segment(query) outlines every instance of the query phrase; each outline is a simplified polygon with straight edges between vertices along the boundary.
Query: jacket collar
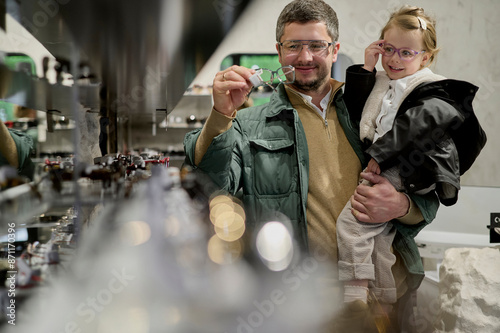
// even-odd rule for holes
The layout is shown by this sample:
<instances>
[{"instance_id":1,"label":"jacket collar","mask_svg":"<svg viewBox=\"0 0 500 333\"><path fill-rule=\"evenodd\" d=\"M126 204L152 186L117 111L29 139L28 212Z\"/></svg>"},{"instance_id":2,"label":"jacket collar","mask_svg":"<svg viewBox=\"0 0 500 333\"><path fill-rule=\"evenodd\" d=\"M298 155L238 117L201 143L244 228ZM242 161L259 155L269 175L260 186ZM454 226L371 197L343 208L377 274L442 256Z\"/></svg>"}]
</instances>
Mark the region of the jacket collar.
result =
<instances>
[{"instance_id":1,"label":"jacket collar","mask_svg":"<svg viewBox=\"0 0 500 333\"><path fill-rule=\"evenodd\" d=\"M286 110L292 110L293 107L288 98L285 88L284 84L280 83L277 88L276 92L272 93L269 104L267 109L266 116L268 118L273 117Z\"/></svg>"}]
</instances>

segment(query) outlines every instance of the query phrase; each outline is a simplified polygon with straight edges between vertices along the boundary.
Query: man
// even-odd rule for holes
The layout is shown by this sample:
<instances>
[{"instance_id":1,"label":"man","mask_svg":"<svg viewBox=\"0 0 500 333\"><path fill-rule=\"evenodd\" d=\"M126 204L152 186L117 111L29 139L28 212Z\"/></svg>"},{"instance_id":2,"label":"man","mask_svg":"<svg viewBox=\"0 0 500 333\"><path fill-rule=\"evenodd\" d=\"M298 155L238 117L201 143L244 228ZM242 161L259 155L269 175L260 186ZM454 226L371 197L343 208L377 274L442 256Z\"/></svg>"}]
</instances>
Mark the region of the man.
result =
<instances>
[{"instance_id":1,"label":"man","mask_svg":"<svg viewBox=\"0 0 500 333\"><path fill-rule=\"evenodd\" d=\"M32 149L32 142L31 138L21 132L8 129L2 121L0 121L0 166L8 165L16 169L17 169L19 175L32 179L34 171L34 164L30 158L30 154Z\"/></svg>"},{"instance_id":2,"label":"man","mask_svg":"<svg viewBox=\"0 0 500 333\"><path fill-rule=\"evenodd\" d=\"M30 158L30 154L33 146L31 138L18 131L11 130L6 127L2 120L0 120L0 167L8 165L17 169L19 175L25 176L31 179L33 177L34 169L34 165ZM10 72L0 59L0 98L4 98L7 94L10 77Z\"/></svg>"},{"instance_id":3,"label":"man","mask_svg":"<svg viewBox=\"0 0 500 333\"><path fill-rule=\"evenodd\" d=\"M297 241L313 255L326 253L333 263L337 263L336 219L353 192L352 202L353 212L361 222L382 222L397 219L399 235L394 246L406 264L406 270L399 257L393 270L398 286L398 297L410 289L415 289L421 281L423 271L416 246L412 238L420 228L434 218L438 205L435 196L409 198L405 194L397 192L385 179L374 174L361 173L362 177L374 183L373 187L357 185L365 160L357 126L350 121L341 89L343 84L330 78L331 68L337 57L339 49L337 16L332 8L321 0L297 0L287 5L278 18L276 33L277 42L276 46L281 64L295 66L295 83L288 85L280 85L267 104L235 112L253 86L248 80L254 71L246 68L234 66L216 74L213 85L214 107L203 129L188 133L185 139L186 163L208 174L215 183L235 195L240 190L247 214L247 225L250 229L260 223L276 219L276 212L286 215L292 223Z\"/></svg>"}]
</instances>

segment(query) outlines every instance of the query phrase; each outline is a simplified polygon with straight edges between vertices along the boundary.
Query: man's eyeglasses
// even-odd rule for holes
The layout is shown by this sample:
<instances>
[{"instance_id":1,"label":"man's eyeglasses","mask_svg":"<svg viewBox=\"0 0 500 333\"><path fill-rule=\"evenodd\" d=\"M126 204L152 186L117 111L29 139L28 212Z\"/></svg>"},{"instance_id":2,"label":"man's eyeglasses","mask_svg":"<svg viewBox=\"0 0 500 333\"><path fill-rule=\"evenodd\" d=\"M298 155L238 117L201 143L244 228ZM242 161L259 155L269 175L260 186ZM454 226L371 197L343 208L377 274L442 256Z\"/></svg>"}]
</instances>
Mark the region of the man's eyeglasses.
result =
<instances>
[{"instance_id":1,"label":"man's eyeglasses","mask_svg":"<svg viewBox=\"0 0 500 333\"><path fill-rule=\"evenodd\" d=\"M388 57L392 56L395 52L397 52L401 60L405 61L409 61L411 60L417 55L425 52L424 50L419 52L411 49L409 48L395 48L393 45L389 44L381 44L379 45L383 48L384 52L383 56L388 56Z\"/></svg>"},{"instance_id":2,"label":"man's eyeglasses","mask_svg":"<svg viewBox=\"0 0 500 333\"><path fill-rule=\"evenodd\" d=\"M337 42L328 42L324 40L285 40L287 41L277 43L282 47L283 52L286 56L299 54L301 52L304 45L308 45L308 50L314 55L318 55L322 56L326 54L330 46Z\"/></svg>"},{"instance_id":3,"label":"man's eyeglasses","mask_svg":"<svg viewBox=\"0 0 500 333\"><path fill-rule=\"evenodd\" d=\"M283 66L274 71L268 69L262 68L256 69L256 72L248 80L256 87L257 87L263 84L267 84L270 87L275 90L273 83L277 83L290 84L295 81L295 68L292 66Z\"/></svg>"}]
</instances>

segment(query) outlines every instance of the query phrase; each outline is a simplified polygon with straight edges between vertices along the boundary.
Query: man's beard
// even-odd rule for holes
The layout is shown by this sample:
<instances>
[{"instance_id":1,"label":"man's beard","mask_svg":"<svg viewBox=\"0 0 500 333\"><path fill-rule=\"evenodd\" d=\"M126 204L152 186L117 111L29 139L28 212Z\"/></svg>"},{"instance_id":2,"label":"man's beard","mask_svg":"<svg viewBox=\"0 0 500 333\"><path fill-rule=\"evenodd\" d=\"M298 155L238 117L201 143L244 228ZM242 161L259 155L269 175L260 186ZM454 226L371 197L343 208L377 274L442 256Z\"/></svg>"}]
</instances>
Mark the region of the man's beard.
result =
<instances>
[{"instance_id":1,"label":"man's beard","mask_svg":"<svg viewBox=\"0 0 500 333\"><path fill-rule=\"evenodd\" d=\"M309 92L318 90L321 85L321 81L319 79L315 79L315 80L308 82L304 82L296 81L294 84L295 87L299 90L305 92Z\"/></svg>"},{"instance_id":2,"label":"man's beard","mask_svg":"<svg viewBox=\"0 0 500 333\"><path fill-rule=\"evenodd\" d=\"M293 85L296 89L301 91L303 92L307 92L316 91L320 89L322 85L329 76L325 69L326 68L319 68L319 71L317 77L311 81L305 82L304 81L299 79L298 81L297 78L293 84Z\"/></svg>"}]
</instances>

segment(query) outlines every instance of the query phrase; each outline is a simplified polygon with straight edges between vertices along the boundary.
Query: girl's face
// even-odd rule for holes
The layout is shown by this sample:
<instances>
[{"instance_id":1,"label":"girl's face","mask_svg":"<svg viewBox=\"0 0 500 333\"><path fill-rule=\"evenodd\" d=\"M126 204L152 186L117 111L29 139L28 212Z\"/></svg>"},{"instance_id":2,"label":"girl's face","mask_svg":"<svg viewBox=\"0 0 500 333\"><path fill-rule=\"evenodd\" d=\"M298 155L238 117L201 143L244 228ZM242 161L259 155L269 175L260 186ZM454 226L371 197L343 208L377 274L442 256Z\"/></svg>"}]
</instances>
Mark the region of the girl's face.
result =
<instances>
[{"instance_id":1,"label":"girl's face","mask_svg":"<svg viewBox=\"0 0 500 333\"><path fill-rule=\"evenodd\" d=\"M426 52L417 54L412 60L402 60L397 51L391 56L382 55L382 65L390 79L394 80L406 77L415 73L419 70L424 67L431 55ZM390 44L396 48L407 48L419 52L424 49L421 30L416 30L406 31L396 27L391 27L385 32L384 36L385 44Z\"/></svg>"}]
</instances>

